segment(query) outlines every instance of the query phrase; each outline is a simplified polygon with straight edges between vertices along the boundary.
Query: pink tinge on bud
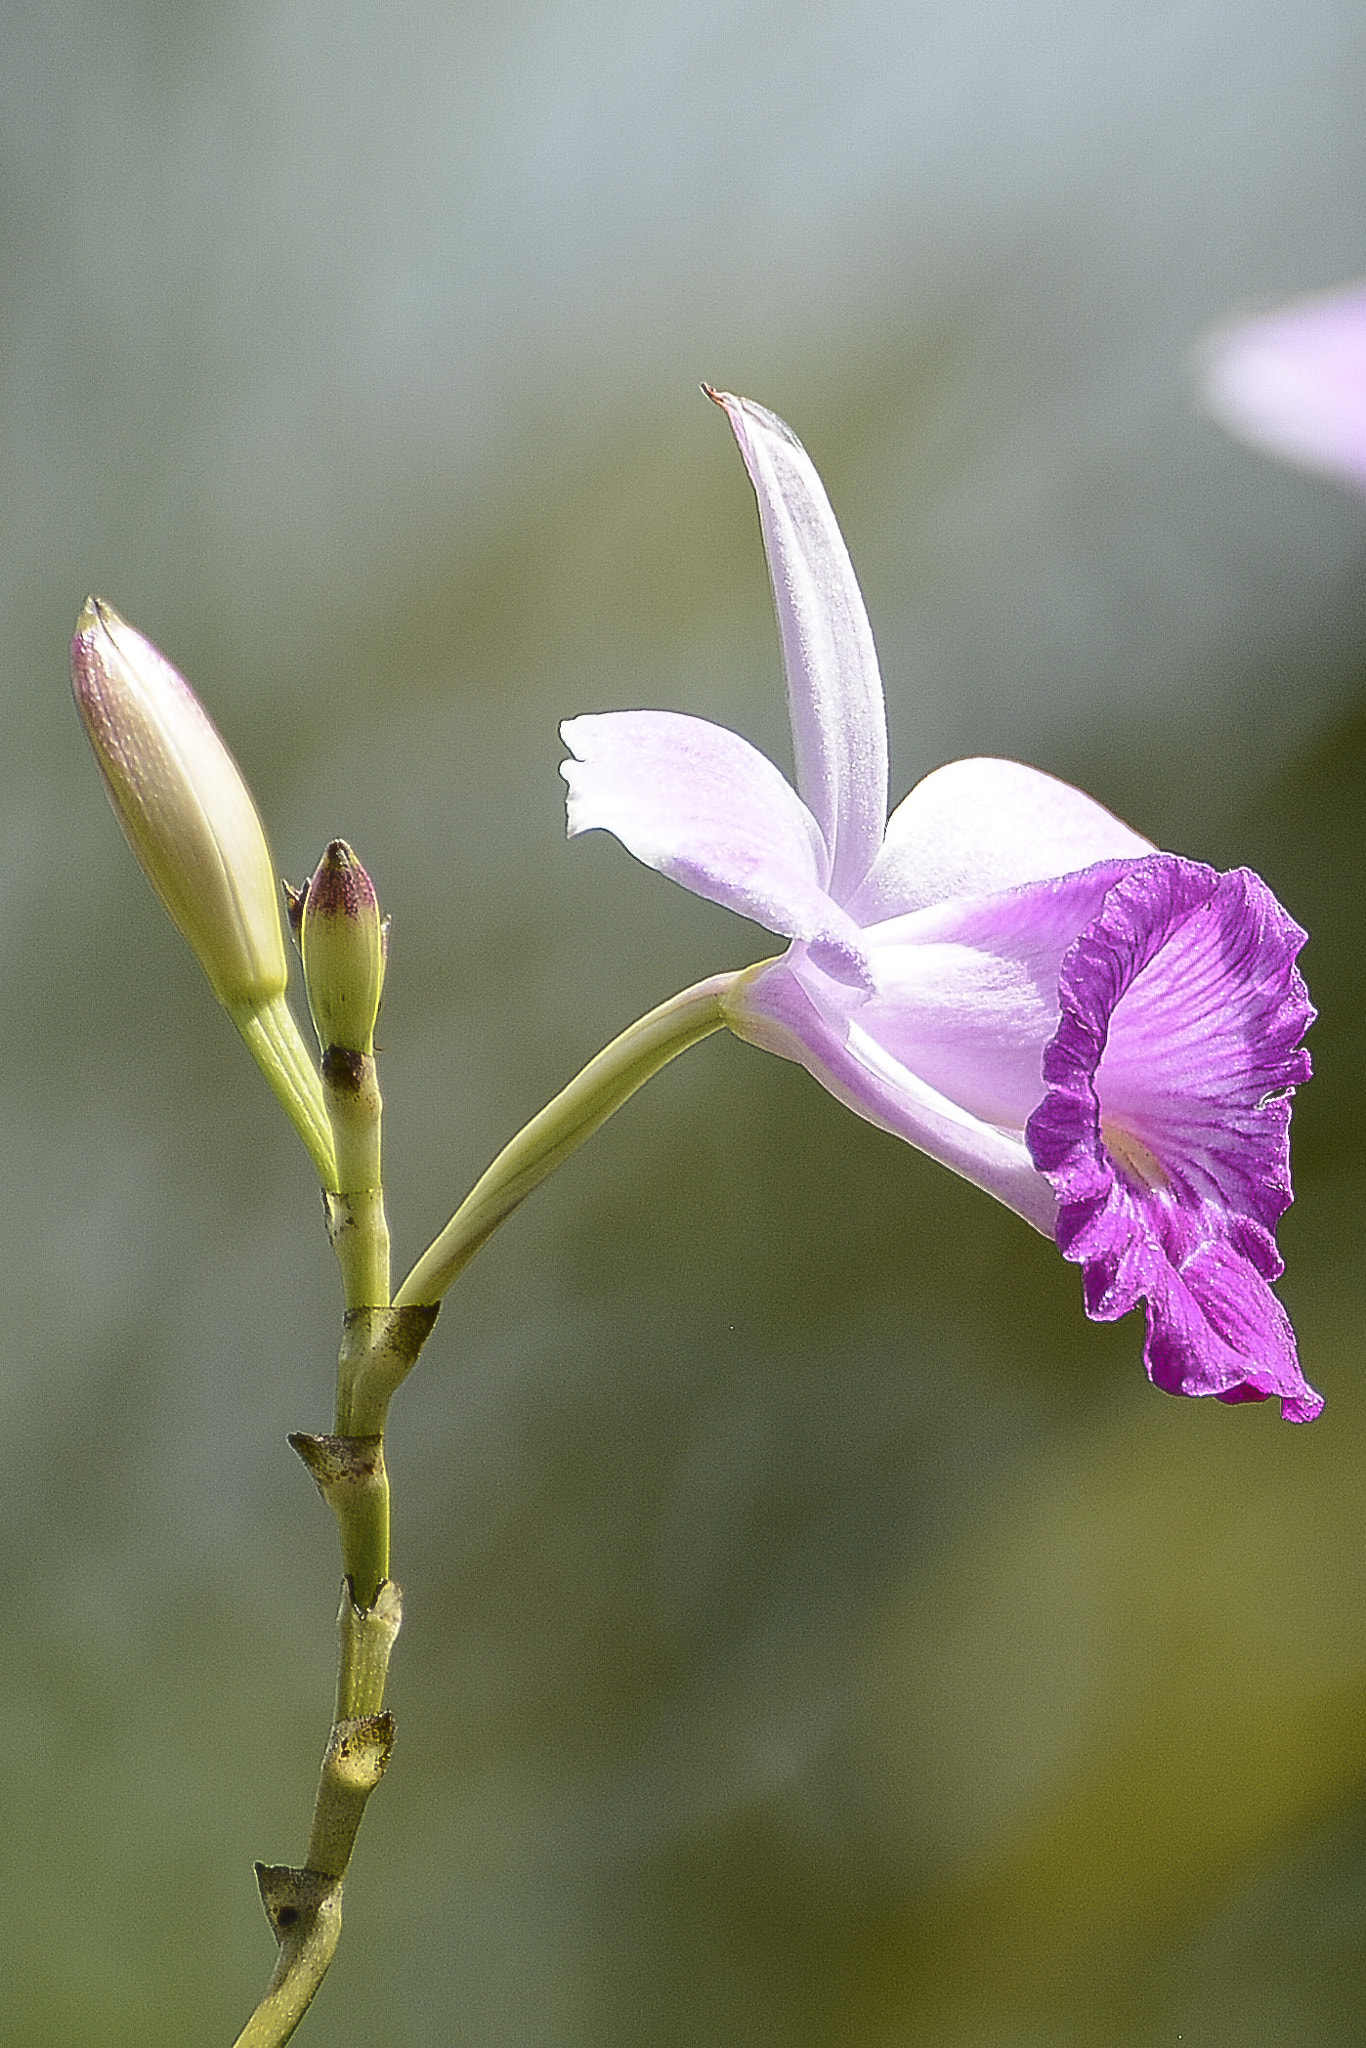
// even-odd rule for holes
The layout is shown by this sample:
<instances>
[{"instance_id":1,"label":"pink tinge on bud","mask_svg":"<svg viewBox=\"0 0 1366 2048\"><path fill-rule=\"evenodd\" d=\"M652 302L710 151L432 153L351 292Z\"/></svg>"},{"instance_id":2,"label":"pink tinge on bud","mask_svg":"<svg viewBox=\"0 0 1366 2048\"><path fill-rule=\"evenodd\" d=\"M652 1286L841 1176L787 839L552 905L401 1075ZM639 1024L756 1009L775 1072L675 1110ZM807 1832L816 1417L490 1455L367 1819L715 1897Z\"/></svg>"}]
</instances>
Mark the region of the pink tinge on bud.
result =
<instances>
[{"instance_id":1,"label":"pink tinge on bud","mask_svg":"<svg viewBox=\"0 0 1366 2048\"><path fill-rule=\"evenodd\" d=\"M310 1008L324 1053L333 1048L369 1056L373 1053L373 1032L383 987L386 945L375 888L366 870L346 841L332 840L305 889L299 915L299 938Z\"/></svg>"},{"instance_id":2,"label":"pink tinge on bud","mask_svg":"<svg viewBox=\"0 0 1366 2048\"><path fill-rule=\"evenodd\" d=\"M305 897L305 911L311 909L313 913L354 919L377 914L377 897L371 878L348 843L338 838L329 844L307 886Z\"/></svg>"},{"instance_id":3,"label":"pink tinge on bud","mask_svg":"<svg viewBox=\"0 0 1366 2048\"><path fill-rule=\"evenodd\" d=\"M231 1008L252 1008L282 995L287 983L287 969L273 866L259 815L236 763L193 692L159 650L102 600L90 597L82 608L72 646L72 681L76 703L120 825L145 872L203 967L218 998Z\"/></svg>"}]
</instances>

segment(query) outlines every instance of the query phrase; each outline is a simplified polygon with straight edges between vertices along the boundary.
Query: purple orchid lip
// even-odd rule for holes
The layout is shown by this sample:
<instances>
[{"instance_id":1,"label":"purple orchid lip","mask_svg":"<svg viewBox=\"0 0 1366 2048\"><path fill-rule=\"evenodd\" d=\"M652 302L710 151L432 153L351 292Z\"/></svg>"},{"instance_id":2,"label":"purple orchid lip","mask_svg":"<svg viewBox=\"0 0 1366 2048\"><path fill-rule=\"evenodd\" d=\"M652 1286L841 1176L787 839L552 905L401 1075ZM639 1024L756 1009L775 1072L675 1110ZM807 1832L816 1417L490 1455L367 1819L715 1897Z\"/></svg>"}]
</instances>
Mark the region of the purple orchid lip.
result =
<instances>
[{"instance_id":1,"label":"purple orchid lip","mask_svg":"<svg viewBox=\"0 0 1366 2048\"><path fill-rule=\"evenodd\" d=\"M644 863L791 941L785 954L736 978L723 1008L736 1034L804 1065L838 1100L995 1195L1082 1265L1087 1314L1107 1320L1147 1301L1147 1369L1159 1387L1235 1401L1279 1396L1288 1419L1310 1419L1323 1405L1301 1377L1289 1322L1269 1286L1281 1269L1272 1233L1289 1199L1289 1095L1310 1069L1299 1042L1313 1015L1294 961L1304 936L1258 878L1224 875L1159 851L1083 793L1023 764L987 759L954 762L926 776L886 819L886 719L873 642L852 566L815 467L787 426L753 402L712 392L729 417L755 489L780 626L794 745L796 788L742 738L700 719L657 710L588 715L566 722L569 833L609 829Z\"/></svg>"},{"instance_id":2,"label":"purple orchid lip","mask_svg":"<svg viewBox=\"0 0 1366 2048\"><path fill-rule=\"evenodd\" d=\"M1078 938L1061 964L1059 1028L1043 1053L1044 1098L1025 1126L1031 1155L1059 1197L1057 1241L1065 1257L1082 1266L1087 1311L1108 1321L1147 1301L1145 1362L1153 1382L1173 1393L1210 1394L1229 1402L1280 1397L1286 1419L1312 1420L1324 1405L1300 1372L1291 1326L1269 1285L1283 1270L1272 1233L1291 1198L1289 1155L1290 1093L1311 1071L1301 1039L1314 1014L1295 960L1305 938L1258 877L1245 870L1226 875L1165 855L1137 864L1109 891L1100 914Z\"/></svg>"}]
</instances>

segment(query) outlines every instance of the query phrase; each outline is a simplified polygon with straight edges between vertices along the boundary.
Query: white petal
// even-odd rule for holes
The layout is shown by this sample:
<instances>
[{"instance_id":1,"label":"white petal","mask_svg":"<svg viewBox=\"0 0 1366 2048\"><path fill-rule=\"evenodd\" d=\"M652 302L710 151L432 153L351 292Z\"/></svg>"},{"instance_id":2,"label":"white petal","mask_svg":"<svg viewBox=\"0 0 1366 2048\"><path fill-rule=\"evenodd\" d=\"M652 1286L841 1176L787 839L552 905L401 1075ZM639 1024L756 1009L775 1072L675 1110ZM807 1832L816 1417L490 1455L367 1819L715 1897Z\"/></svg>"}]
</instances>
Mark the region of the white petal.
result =
<instances>
[{"instance_id":1,"label":"white petal","mask_svg":"<svg viewBox=\"0 0 1366 2048\"><path fill-rule=\"evenodd\" d=\"M818 822L831 855L830 890L837 901L845 902L868 873L880 847L887 808L887 748L883 691L869 622L845 544L814 464L785 423L751 400L715 393L731 422L756 493L782 642L798 790Z\"/></svg>"},{"instance_id":2,"label":"white petal","mask_svg":"<svg viewBox=\"0 0 1366 2048\"><path fill-rule=\"evenodd\" d=\"M1084 793L1038 770L1005 759L973 758L944 765L923 779L891 814L881 855L848 907L863 926L960 897L985 895L1074 872L1101 860L1141 858L1156 849Z\"/></svg>"},{"instance_id":3,"label":"white petal","mask_svg":"<svg viewBox=\"0 0 1366 2048\"><path fill-rule=\"evenodd\" d=\"M704 898L723 904L775 933L807 941L825 969L842 981L870 986L860 932L825 891L826 851L820 831L806 807L775 766L739 736L704 720L668 712L644 711L581 716L562 725L562 736L576 758L561 766L568 788L569 835L600 827L613 833L639 859Z\"/></svg>"},{"instance_id":4,"label":"white petal","mask_svg":"<svg viewBox=\"0 0 1366 2048\"><path fill-rule=\"evenodd\" d=\"M1101 862L1083 870L986 897L956 899L866 929L865 938L877 983L877 994L859 1010L857 1022L900 1063L973 1116L1020 1133L1043 1096L1042 1056L1059 1020L1058 980L1061 961L1081 931L1093 920L1114 884L1130 870L1125 862Z\"/></svg>"},{"instance_id":5,"label":"white petal","mask_svg":"<svg viewBox=\"0 0 1366 2048\"><path fill-rule=\"evenodd\" d=\"M863 1009L848 991L813 973L800 956L791 956L738 981L725 1005L732 1030L748 1041L802 1064L827 1091L865 1119L903 1139L1000 1200L1043 1233L1052 1235L1057 1205L1047 1181L1033 1166L1021 1132L976 1116L905 1065L863 1025Z\"/></svg>"}]
</instances>

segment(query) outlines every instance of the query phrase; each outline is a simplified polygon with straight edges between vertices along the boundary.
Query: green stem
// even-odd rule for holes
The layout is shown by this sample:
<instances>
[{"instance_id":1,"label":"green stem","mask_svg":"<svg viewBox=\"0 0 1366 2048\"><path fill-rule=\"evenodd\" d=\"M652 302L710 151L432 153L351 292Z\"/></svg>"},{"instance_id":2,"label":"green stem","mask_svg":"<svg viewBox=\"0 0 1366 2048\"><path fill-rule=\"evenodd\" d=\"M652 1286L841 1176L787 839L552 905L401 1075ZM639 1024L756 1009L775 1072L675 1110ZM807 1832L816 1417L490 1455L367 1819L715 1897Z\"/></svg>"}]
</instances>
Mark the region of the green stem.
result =
<instances>
[{"instance_id":1,"label":"green stem","mask_svg":"<svg viewBox=\"0 0 1366 2048\"><path fill-rule=\"evenodd\" d=\"M372 1058L328 1048L319 1080L284 1004L235 1020L318 1162L327 1195L328 1228L343 1272L347 1307L338 1366L336 1435L290 1437L338 1520L346 1576L339 1618L340 1649L336 1712L320 1774L305 1868L257 1867L262 1896L280 1951L270 1985L235 2048L277 2048L291 2037L329 1967L340 1934L342 1881L366 1802L388 1763L394 1724L382 1707L388 1662L402 1612L399 1590L389 1579L389 1496L382 1437L390 1397L415 1361L436 1319L441 1298L470 1258L523 1199L662 1066L727 1022L724 1004L738 976L724 973L688 989L639 1020L609 1045L504 1148L389 1304L388 1243L380 1179L380 1105Z\"/></svg>"},{"instance_id":2,"label":"green stem","mask_svg":"<svg viewBox=\"0 0 1366 2048\"><path fill-rule=\"evenodd\" d=\"M336 1186L336 1155L319 1073L309 1054L283 994L262 1005L229 1005L229 1013L266 1079L307 1147L325 1190Z\"/></svg>"},{"instance_id":3,"label":"green stem","mask_svg":"<svg viewBox=\"0 0 1366 2048\"><path fill-rule=\"evenodd\" d=\"M390 1240L383 1198L381 1158L382 1107L375 1062L371 1056L333 1046L323 1052L321 1076L322 1095L335 1146L336 1175L327 1198L328 1234L342 1270L346 1311L387 1307L390 1297Z\"/></svg>"},{"instance_id":4,"label":"green stem","mask_svg":"<svg viewBox=\"0 0 1366 2048\"><path fill-rule=\"evenodd\" d=\"M390 1495L381 1436L317 1435L296 1432L287 1439L305 1465L338 1522L345 1580L353 1600L368 1609L389 1577Z\"/></svg>"},{"instance_id":5,"label":"green stem","mask_svg":"<svg viewBox=\"0 0 1366 2048\"><path fill-rule=\"evenodd\" d=\"M337 1403L337 1434L356 1437L382 1436L391 1397L413 1366L437 1319L437 1306L395 1305L389 1309L352 1309L345 1315L338 1364Z\"/></svg>"},{"instance_id":6,"label":"green stem","mask_svg":"<svg viewBox=\"0 0 1366 2048\"><path fill-rule=\"evenodd\" d=\"M393 1298L396 1307L439 1303L460 1272L504 1220L558 1166L666 1063L725 1024L724 1000L736 976L728 972L693 986L639 1019L595 1057L498 1155L433 1244L419 1259Z\"/></svg>"},{"instance_id":7,"label":"green stem","mask_svg":"<svg viewBox=\"0 0 1366 2048\"><path fill-rule=\"evenodd\" d=\"M291 2038L327 1972L341 1934L341 1882L318 1872L257 1864L256 1871L263 1904L279 1947L276 1966L264 1995L236 2041L235 2048L279 2048Z\"/></svg>"},{"instance_id":8,"label":"green stem","mask_svg":"<svg viewBox=\"0 0 1366 2048\"><path fill-rule=\"evenodd\" d=\"M339 1722L377 1713L382 1709L389 1660L402 1620L401 1590L394 1581L384 1580L371 1606L359 1607L349 1586L343 1586L338 1616L339 1656L335 1720Z\"/></svg>"},{"instance_id":9,"label":"green stem","mask_svg":"<svg viewBox=\"0 0 1366 2048\"><path fill-rule=\"evenodd\" d=\"M341 1268L346 1306L338 1367L336 1435L294 1435L290 1439L337 1517L344 1568L336 1709L321 1770L303 1869L257 1866L262 1898L279 1946L275 1972L236 2048L276 2048L291 2037L327 1971L340 1936L342 1883L366 1803L387 1765L394 1738L393 1719L382 1707L388 1661L401 1619L400 1591L389 1579L389 1485L383 1457L383 1426L390 1395L412 1364L435 1320L435 1309L390 1309L389 1238L381 1184L381 1105L373 1057L329 1046L323 1053L321 1077L309 1061L284 1004L234 1018L309 1145L323 1179L328 1232Z\"/></svg>"},{"instance_id":10,"label":"green stem","mask_svg":"<svg viewBox=\"0 0 1366 2048\"><path fill-rule=\"evenodd\" d=\"M340 1882L348 1866L358 1828L368 1799L386 1768L394 1743L394 1722L391 1714L382 1712L334 1721L324 1757L306 1856L306 1867Z\"/></svg>"},{"instance_id":11,"label":"green stem","mask_svg":"<svg viewBox=\"0 0 1366 2048\"><path fill-rule=\"evenodd\" d=\"M346 1313L384 1309L390 1294L390 1241L382 1187L371 1186L348 1193L324 1191L325 1225L330 1243L341 1270Z\"/></svg>"}]
</instances>

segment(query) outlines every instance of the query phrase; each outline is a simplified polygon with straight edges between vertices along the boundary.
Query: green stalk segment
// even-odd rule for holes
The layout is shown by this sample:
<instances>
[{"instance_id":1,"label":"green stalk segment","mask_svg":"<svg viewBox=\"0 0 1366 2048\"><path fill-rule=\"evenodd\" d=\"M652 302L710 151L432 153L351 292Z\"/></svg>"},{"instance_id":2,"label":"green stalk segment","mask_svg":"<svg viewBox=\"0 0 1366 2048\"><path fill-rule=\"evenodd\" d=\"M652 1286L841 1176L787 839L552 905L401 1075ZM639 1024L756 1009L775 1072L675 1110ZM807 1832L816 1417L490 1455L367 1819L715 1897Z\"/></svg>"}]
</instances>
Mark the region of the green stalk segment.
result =
<instances>
[{"instance_id":1,"label":"green stalk segment","mask_svg":"<svg viewBox=\"0 0 1366 2048\"><path fill-rule=\"evenodd\" d=\"M344 1876L365 1806L387 1765L394 1744L394 1720L388 1711L337 1721L332 1728L321 1771L307 1853L307 1868L339 1881Z\"/></svg>"},{"instance_id":2,"label":"green stalk segment","mask_svg":"<svg viewBox=\"0 0 1366 2048\"><path fill-rule=\"evenodd\" d=\"M374 1057L330 1046L322 1056L321 1091L335 1147L336 1175L325 1198L328 1234L342 1271L346 1309L385 1308L390 1300L390 1241L382 1188L381 1165L382 1106Z\"/></svg>"},{"instance_id":3,"label":"green stalk segment","mask_svg":"<svg viewBox=\"0 0 1366 2048\"><path fill-rule=\"evenodd\" d=\"M355 1602L364 1609L372 1606L389 1573L389 1487L381 1435L351 1437L294 1433L287 1439L305 1465L338 1521L346 1583Z\"/></svg>"},{"instance_id":4,"label":"green stalk segment","mask_svg":"<svg viewBox=\"0 0 1366 2048\"><path fill-rule=\"evenodd\" d=\"M338 1367L337 1433L359 1436L382 1433L391 1396L414 1365L434 1325L439 1305L352 1309L345 1315Z\"/></svg>"},{"instance_id":5,"label":"green stalk segment","mask_svg":"<svg viewBox=\"0 0 1366 2048\"><path fill-rule=\"evenodd\" d=\"M393 1580L385 1580L369 1608L358 1607L348 1584L343 1586L338 1621L340 1648L335 1719L339 1722L378 1712L382 1706L389 1660L402 1620L401 1590Z\"/></svg>"},{"instance_id":6,"label":"green stalk segment","mask_svg":"<svg viewBox=\"0 0 1366 2048\"><path fill-rule=\"evenodd\" d=\"M229 1004L229 1012L244 1041L307 1148L325 1190L336 1186L336 1154L318 1070L306 1047L284 995L261 1004Z\"/></svg>"},{"instance_id":7,"label":"green stalk segment","mask_svg":"<svg viewBox=\"0 0 1366 2048\"><path fill-rule=\"evenodd\" d=\"M256 1864L256 1873L263 1904L279 1949L275 1968L263 1997L238 2038L234 2048L282 2048L297 2028L329 1967L340 1936L342 1883L318 1871Z\"/></svg>"},{"instance_id":8,"label":"green stalk segment","mask_svg":"<svg viewBox=\"0 0 1366 2048\"><path fill-rule=\"evenodd\" d=\"M735 976L723 973L684 991L638 1020L602 1051L502 1150L431 1246L417 1262L394 1297L396 1307L439 1303L464 1267L498 1227L532 1191L666 1063L728 1022L722 1005Z\"/></svg>"}]
</instances>

